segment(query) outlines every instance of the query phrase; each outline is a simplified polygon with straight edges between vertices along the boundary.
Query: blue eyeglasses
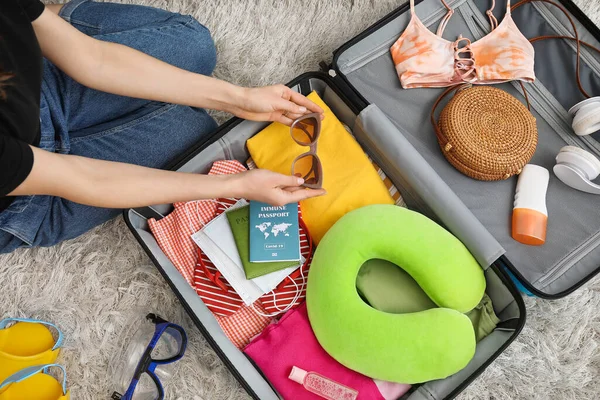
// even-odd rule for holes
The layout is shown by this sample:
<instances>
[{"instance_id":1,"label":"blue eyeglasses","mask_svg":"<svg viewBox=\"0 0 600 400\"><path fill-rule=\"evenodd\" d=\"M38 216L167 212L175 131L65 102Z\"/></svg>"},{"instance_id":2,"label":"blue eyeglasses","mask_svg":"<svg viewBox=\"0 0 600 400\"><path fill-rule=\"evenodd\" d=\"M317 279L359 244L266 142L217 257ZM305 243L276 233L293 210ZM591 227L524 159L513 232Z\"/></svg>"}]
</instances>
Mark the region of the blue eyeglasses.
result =
<instances>
[{"instance_id":1,"label":"blue eyeglasses","mask_svg":"<svg viewBox=\"0 0 600 400\"><path fill-rule=\"evenodd\" d=\"M150 336L142 333L142 337L137 337L129 348L130 359L141 352L142 346L146 346L136 366L132 376L130 370L128 375L132 377L128 386L122 385L126 390L124 394L114 392L111 398L115 400L164 400L164 390L157 373L163 366L173 363L181 359L186 351L187 343L187 336L183 328L178 325L168 322L154 314L149 314L146 318L154 324L154 333L149 343L141 341Z\"/></svg>"}]
</instances>

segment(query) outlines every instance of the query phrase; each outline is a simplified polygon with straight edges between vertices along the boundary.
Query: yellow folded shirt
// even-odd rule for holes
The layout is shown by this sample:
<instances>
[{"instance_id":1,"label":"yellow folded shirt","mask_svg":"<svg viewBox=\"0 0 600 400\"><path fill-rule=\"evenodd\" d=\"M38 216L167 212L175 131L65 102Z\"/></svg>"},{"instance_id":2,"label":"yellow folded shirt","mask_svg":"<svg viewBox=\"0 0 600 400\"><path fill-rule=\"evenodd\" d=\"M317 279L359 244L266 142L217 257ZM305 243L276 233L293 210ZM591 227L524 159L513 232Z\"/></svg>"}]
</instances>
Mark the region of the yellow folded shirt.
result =
<instances>
[{"instance_id":1,"label":"yellow folded shirt","mask_svg":"<svg viewBox=\"0 0 600 400\"><path fill-rule=\"evenodd\" d=\"M367 156L353 137L346 130L342 124L314 91L307 97L325 110L325 118L322 123L317 152L323 167L323 187L328 191L325 196L309 199L301 202L303 217L314 241L318 243L333 224L345 214L355 209L372 204L395 204L385 185L378 175ZM258 167L289 175L292 162L297 156L308 151L308 147L299 146L291 137L288 126L278 123L273 123L247 141L247 146L253 160Z\"/></svg>"}]
</instances>

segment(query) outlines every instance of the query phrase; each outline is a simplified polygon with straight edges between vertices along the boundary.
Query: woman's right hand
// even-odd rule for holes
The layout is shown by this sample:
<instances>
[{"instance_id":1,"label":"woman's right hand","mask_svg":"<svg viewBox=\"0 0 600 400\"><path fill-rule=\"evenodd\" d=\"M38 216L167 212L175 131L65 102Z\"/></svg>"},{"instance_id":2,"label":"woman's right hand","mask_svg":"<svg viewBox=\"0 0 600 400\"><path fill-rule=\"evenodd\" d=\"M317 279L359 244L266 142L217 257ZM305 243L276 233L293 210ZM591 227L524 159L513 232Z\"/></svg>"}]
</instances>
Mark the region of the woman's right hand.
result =
<instances>
[{"instance_id":1,"label":"woman's right hand","mask_svg":"<svg viewBox=\"0 0 600 400\"><path fill-rule=\"evenodd\" d=\"M275 121L290 126L294 120L307 113L318 113L324 119L324 112L322 108L303 95L284 85L279 84L270 86L255 88L244 88L236 87L235 91L236 96L227 97L232 101L224 108L228 111L241 118L256 121Z\"/></svg>"},{"instance_id":2,"label":"woman's right hand","mask_svg":"<svg viewBox=\"0 0 600 400\"><path fill-rule=\"evenodd\" d=\"M302 178L294 176L285 175L263 169L256 169L233 175L228 175L232 181L235 197L263 202L275 206L280 206L301 201L310 198L324 195L327 192L323 189L314 190L302 187L303 182Z\"/></svg>"}]
</instances>

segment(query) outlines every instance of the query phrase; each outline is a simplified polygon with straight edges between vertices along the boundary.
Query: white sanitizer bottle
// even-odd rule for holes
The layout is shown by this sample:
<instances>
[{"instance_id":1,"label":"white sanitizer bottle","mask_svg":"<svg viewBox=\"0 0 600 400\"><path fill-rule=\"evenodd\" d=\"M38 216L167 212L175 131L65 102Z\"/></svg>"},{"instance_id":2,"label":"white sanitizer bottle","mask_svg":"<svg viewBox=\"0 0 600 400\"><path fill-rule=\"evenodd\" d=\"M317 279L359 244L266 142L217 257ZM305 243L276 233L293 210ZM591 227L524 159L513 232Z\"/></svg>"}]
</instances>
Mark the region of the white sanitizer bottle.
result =
<instances>
[{"instance_id":1,"label":"white sanitizer bottle","mask_svg":"<svg viewBox=\"0 0 600 400\"><path fill-rule=\"evenodd\" d=\"M546 235L548 215L546 204L546 195L549 179L549 173L547 169L533 164L527 164L523 169L519 176L517 184L512 217L512 237L517 241L524 244L538 246L544 244L546 240Z\"/></svg>"}]
</instances>

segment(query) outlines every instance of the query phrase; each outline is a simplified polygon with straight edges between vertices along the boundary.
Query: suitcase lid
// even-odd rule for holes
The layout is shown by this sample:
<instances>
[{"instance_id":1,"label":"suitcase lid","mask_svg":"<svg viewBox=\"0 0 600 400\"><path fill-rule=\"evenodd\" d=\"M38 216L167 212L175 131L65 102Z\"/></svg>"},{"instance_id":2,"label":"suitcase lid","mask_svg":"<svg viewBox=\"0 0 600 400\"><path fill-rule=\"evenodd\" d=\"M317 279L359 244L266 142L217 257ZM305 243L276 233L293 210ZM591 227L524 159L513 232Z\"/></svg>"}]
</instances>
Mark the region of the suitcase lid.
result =
<instances>
[{"instance_id":1,"label":"suitcase lid","mask_svg":"<svg viewBox=\"0 0 600 400\"><path fill-rule=\"evenodd\" d=\"M576 44L565 40L551 40L535 44L536 82L526 86L538 124L539 144L531 163L543 166L550 171L550 181L546 199L549 216L547 242L541 247L527 246L514 241L510 234L510 220L517 177L498 182L479 182L460 174L443 158L428 119L431 106L442 89L402 89L388 50L401 34L410 19L410 7L407 2L335 51L329 74L344 88L345 93L363 113L369 105L378 107L421 154L493 236L505 252L494 263L505 268L522 283L525 290L543 298L557 298L565 296L578 288L600 271L600 197L575 191L561 183L552 172L555 156L563 145L579 146L600 156L600 132L582 139L573 135L567 110L585 97L578 91L575 78ZM571 35L572 29L567 17L556 6L539 1L523 5L513 12L512 17L527 38L544 35ZM447 3L456 10L443 36L452 39L462 33L474 41L484 36L490 29L485 12L489 6L488 0L451 0ZM581 40L600 48L600 31L571 0L558 0L573 19ZM600 55L585 48L582 52L581 74L584 87L600 96ZM417 0L416 12L424 24L434 31L446 11L441 0ZM513 82L498 86L522 99ZM498 5L494 11L498 21L502 20L505 7ZM564 62L543 62L550 59Z\"/></svg>"}]
</instances>

